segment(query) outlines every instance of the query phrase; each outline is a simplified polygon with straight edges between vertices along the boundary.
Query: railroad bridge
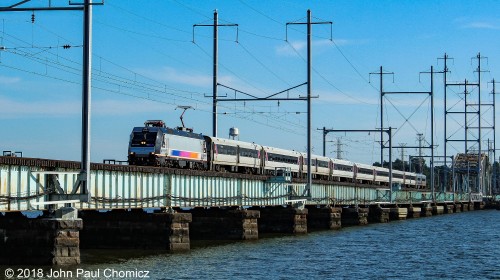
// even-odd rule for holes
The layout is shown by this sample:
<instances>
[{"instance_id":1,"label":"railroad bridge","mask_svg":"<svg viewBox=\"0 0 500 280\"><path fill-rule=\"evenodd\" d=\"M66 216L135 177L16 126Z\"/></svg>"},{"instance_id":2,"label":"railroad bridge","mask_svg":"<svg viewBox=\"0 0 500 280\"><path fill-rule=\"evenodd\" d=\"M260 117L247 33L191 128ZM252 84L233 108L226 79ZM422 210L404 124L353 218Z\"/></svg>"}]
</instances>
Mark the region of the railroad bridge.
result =
<instances>
[{"instance_id":1,"label":"railroad bridge","mask_svg":"<svg viewBox=\"0 0 500 280\"><path fill-rule=\"evenodd\" d=\"M433 192L426 190L402 189L392 189L386 186L315 180L310 187L310 196L305 196L305 180L293 179L287 171L283 170L275 177L231 173L91 163L90 198L88 202L65 199L66 195L73 192L80 168L80 162L0 156L0 213L0 263L65 264L75 264L80 262L80 248L161 248L172 251L189 250L191 239L257 239L260 233L307 233L308 229L319 228L337 229L343 226L365 224L369 222L386 222L392 219L402 219L483 208L483 198L481 194L467 193Z\"/></svg>"}]
</instances>

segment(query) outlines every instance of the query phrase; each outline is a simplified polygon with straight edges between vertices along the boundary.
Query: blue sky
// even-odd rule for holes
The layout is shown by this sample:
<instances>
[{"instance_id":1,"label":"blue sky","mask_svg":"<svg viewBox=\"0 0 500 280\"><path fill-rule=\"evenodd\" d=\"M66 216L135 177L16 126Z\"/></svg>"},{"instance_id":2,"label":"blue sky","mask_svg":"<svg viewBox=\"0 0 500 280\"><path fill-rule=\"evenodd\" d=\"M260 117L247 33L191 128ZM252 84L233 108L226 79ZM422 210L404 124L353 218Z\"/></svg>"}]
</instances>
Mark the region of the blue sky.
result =
<instances>
[{"instance_id":1,"label":"blue sky","mask_svg":"<svg viewBox=\"0 0 500 280\"><path fill-rule=\"evenodd\" d=\"M477 81L477 60L473 59L479 52L488 59L482 60L482 72L481 99L490 103L491 80L497 75L500 26L500 3L496 1L184 1L141 1L107 0L103 6L94 6L93 17L92 162L100 162L104 159L125 160L130 130L148 119L164 119L169 126L180 126L178 105L194 106L185 115L185 124L196 131L211 135L211 98L204 97L212 94L212 27L197 27L193 38L193 24L213 24L213 10L218 9L220 24L235 23L239 25L237 33L234 27L219 27L219 83L258 96L263 97L306 82L306 26L288 26L288 41L285 41L286 22L305 22L307 9L311 9L314 21L333 21L333 40L330 40L330 25L313 25L312 83L313 95L320 97L312 101L313 153L322 154L322 134L316 129L324 127L339 129L374 129L380 126L379 77L368 73L379 71L380 66L395 76L384 75L384 89L388 91L430 91L429 74L418 74L433 67L435 71L443 71L443 61L437 59L446 53L450 56L448 81ZM23 151L24 156L71 160L80 160L82 12L35 12L35 22L31 22L31 12L0 12L0 44L5 48L0 53L0 150ZM306 103L302 101L268 102L223 102L219 108L219 136L227 138L229 127L240 128L240 140L300 151L306 150ZM395 126L393 145L417 146L416 134L421 132L430 143L430 99L423 95L390 96L384 100L384 126ZM328 134L327 155L333 157L337 148L332 141L341 136L343 157L357 162L372 163L379 160L378 134L351 134ZM443 84L442 73L434 76L435 102L435 133L436 155L442 155L443 141ZM449 88L448 104L455 109L463 109L463 87ZM448 136L463 138L463 117L456 116L448 120ZM492 123L492 108L483 108L483 126ZM291 97L304 96L307 90L305 86L289 91ZM464 151L463 144L448 145L448 154ZM219 87L219 94L233 97L235 92ZM33 1L22 6L44 6L48 1ZM483 139L493 139L492 130L483 130ZM52 1L52 5L67 6L67 1ZM406 149L405 154L416 154L416 149ZM477 99L477 89L469 98ZM400 150L394 150L394 156L400 157ZM478 137L474 131L468 137ZM478 120L471 120L470 127Z\"/></svg>"}]
</instances>

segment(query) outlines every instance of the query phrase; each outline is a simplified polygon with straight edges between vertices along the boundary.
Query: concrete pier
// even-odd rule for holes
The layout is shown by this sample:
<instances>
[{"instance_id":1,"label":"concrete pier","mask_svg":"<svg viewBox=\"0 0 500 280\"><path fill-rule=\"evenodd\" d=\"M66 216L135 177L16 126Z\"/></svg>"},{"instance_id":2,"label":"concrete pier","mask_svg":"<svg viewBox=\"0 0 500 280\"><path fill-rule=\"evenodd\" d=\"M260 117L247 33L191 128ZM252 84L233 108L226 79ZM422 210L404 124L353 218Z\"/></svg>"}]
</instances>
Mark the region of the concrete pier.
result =
<instances>
[{"instance_id":1,"label":"concrete pier","mask_svg":"<svg viewBox=\"0 0 500 280\"><path fill-rule=\"evenodd\" d=\"M455 203L454 206L454 213L461 213L462 211L463 206L462 203Z\"/></svg>"},{"instance_id":2,"label":"concrete pier","mask_svg":"<svg viewBox=\"0 0 500 280\"><path fill-rule=\"evenodd\" d=\"M338 207L325 207L321 208L315 207L308 207L308 214L307 218L308 228L313 229L341 229L341 218L342 208Z\"/></svg>"},{"instance_id":3,"label":"concrete pier","mask_svg":"<svg viewBox=\"0 0 500 280\"><path fill-rule=\"evenodd\" d=\"M422 208L418 207L416 207L410 206L408 209L408 218L417 218L421 217Z\"/></svg>"},{"instance_id":4,"label":"concrete pier","mask_svg":"<svg viewBox=\"0 0 500 280\"><path fill-rule=\"evenodd\" d=\"M342 225L347 226L360 225L364 225L368 224L368 218L369 208L343 208L342 211L342 220L341 218Z\"/></svg>"},{"instance_id":5,"label":"concrete pier","mask_svg":"<svg viewBox=\"0 0 500 280\"><path fill-rule=\"evenodd\" d=\"M390 211L390 220L405 220L408 216L408 209L406 208L401 207L397 207L395 208L391 208Z\"/></svg>"},{"instance_id":6,"label":"concrete pier","mask_svg":"<svg viewBox=\"0 0 500 280\"><path fill-rule=\"evenodd\" d=\"M455 208L453 204L445 204L444 206L444 210L445 214L450 214L454 213L454 208Z\"/></svg>"},{"instance_id":7,"label":"concrete pier","mask_svg":"<svg viewBox=\"0 0 500 280\"><path fill-rule=\"evenodd\" d=\"M258 225L258 220L260 217L260 211L256 210L236 209L226 209L214 208L208 209L200 208L196 208L189 211L193 218L191 224L191 238L194 240L249 240L258 239L259 234Z\"/></svg>"},{"instance_id":8,"label":"concrete pier","mask_svg":"<svg viewBox=\"0 0 500 280\"><path fill-rule=\"evenodd\" d=\"M433 209L429 203L425 203L427 204L422 205L421 212L421 217L428 217L432 216L432 213Z\"/></svg>"},{"instance_id":9,"label":"concrete pier","mask_svg":"<svg viewBox=\"0 0 500 280\"><path fill-rule=\"evenodd\" d=\"M264 208L260 208L260 218L258 222L258 228L260 233L284 233L303 234L307 233L307 224L308 208L300 209L289 207L290 208L276 207L266 207Z\"/></svg>"},{"instance_id":10,"label":"concrete pier","mask_svg":"<svg viewBox=\"0 0 500 280\"><path fill-rule=\"evenodd\" d=\"M116 210L104 212L92 211L82 211L79 216L84 220L85 226L80 235L82 248L111 248L115 249L124 248L161 249L172 251L184 251L190 249L189 223L193 220L190 213L147 213L140 209L137 210Z\"/></svg>"},{"instance_id":11,"label":"concrete pier","mask_svg":"<svg viewBox=\"0 0 500 280\"><path fill-rule=\"evenodd\" d=\"M486 206L485 202L475 202L474 205L474 210L484 210L485 208L485 204Z\"/></svg>"},{"instance_id":12,"label":"concrete pier","mask_svg":"<svg viewBox=\"0 0 500 280\"><path fill-rule=\"evenodd\" d=\"M462 203L462 212L465 212L469 211L469 203Z\"/></svg>"},{"instance_id":13,"label":"concrete pier","mask_svg":"<svg viewBox=\"0 0 500 280\"><path fill-rule=\"evenodd\" d=\"M390 208L383 208L379 205L374 205L376 206L372 206L369 208L368 217L368 222L373 223L385 223L389 222L390 210Z\"/></svg>"},{"instance_id":14,"label":"concrete pier","mask_svg":"<svg viewBox=\"0 0 500 280\"><path fill-rule=\"evenodd\" d=\"M30 219L24 216L20 213L8 213L4 216L0 216L0 226L3 237L0 240L0 263L11 265L15 264L44 265L59 265L59 266L80 264L80 248L79 231L82 229L83 223L81 219L42 218Z\"/></svg>"},{"instance_id":15,"label":"concrete pier","mask_svg":"<svg viewBox=\"0 0 500 280\"><path fill-rule=\"evenodd\" d=\"M432 215L441 215L445 213L445 211L444 206L440 205L436 205L432 206Z\"/></svg>"}]
</instances>

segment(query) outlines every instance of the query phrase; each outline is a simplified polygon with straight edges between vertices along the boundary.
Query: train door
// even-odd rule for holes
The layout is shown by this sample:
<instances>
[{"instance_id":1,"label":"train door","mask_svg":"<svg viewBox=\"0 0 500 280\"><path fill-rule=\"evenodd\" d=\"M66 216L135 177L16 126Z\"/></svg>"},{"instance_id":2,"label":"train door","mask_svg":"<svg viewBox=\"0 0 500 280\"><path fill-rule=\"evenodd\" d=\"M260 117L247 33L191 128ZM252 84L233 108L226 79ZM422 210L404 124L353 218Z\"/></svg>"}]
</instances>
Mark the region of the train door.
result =
<instances>
[{"instance_id":1,"label":"train door","mask_svg":"<svg viewBox=\"0 0 500 280\"><path fill-rule=\"evenodd\" d=\"M205 141L204 140L205 144L207 156L208 169L211 170L213 170L213 144L210 138L206 136L204 137Z\"/></svg>"},{"instance_id":2,"label":"train door","mask_svg":"<svg viewBox=\"0 0 500 280\"><path fill-rule=\"evenodd\" d=\"M236 147L236 162L238 166L240 163L240 147L238 144Z\"/></svg>"},{"instance_id":3,"label":"train door","mask_svg":"<svg viewBox=\"0 0 500 280\"><path fill-rule=\"evenodd\" d=\"M328 175L329 179L327 180L332 180L334 166L333 165L333 161L329 160L328 164L329 172L329 177Z\"/></svg>"},{"instance_id":4,"label":"train door","mask_svg":"<svg viewBox=\"0 0 500 280\"><path fill-rule=\"evenodd\" d=\"M298 177L300 178L304 178L304 162L305 164L304 158L301 154L298 158L299 172Z\"/></svg>"},{"instance_id":5,"label":"train door","mask_svg":"<svg viewBox=\"0 0 500 280\"><path fill-rule=\"evenodd\" d=\"M354 165L353 163L353 170L352 168L353 172L353 181L354 183L357 178L358 168L355 163Z\"/></svg>"},{"instance_id":6,"label":"train door","mask_svg":"<svg viewBox=\"0 0 500 280\"><path fill-rule=\"evenodd\" d=\"M264 147L262 147L259 154L260 159L261 163L260 170L261 168L261 172L259 172L263 175L265 175L265 170L266 164L267 154Z\"/></svg>"}]
</instances>

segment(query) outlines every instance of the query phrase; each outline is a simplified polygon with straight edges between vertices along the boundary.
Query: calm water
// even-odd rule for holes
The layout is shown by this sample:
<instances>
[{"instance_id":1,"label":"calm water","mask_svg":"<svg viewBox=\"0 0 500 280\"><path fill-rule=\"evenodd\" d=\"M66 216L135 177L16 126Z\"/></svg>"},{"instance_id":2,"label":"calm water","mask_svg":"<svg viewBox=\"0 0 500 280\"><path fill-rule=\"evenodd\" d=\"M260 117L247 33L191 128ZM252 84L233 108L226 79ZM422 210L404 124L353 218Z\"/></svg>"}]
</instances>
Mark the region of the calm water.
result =
<instances>
[{"instance_id":1,"label":"calm water","mask_svg":"<svg viewBox=\"0 0 500 280\"><path fill-rule=\"evenodd\" d=\"M301 236L290 236L266 238L257 241L228 243L215 246L197 246L187 253L178 254L150 253L103 251L83 251L81 268L91 271L99 271L102 279L104 269L113 269L117 271L126 271L147 270L151 279L500 279L500 211L488 210L446 215L358 227L345 228L339 231L320 231Z\"/></svg>"}]
</instances>

